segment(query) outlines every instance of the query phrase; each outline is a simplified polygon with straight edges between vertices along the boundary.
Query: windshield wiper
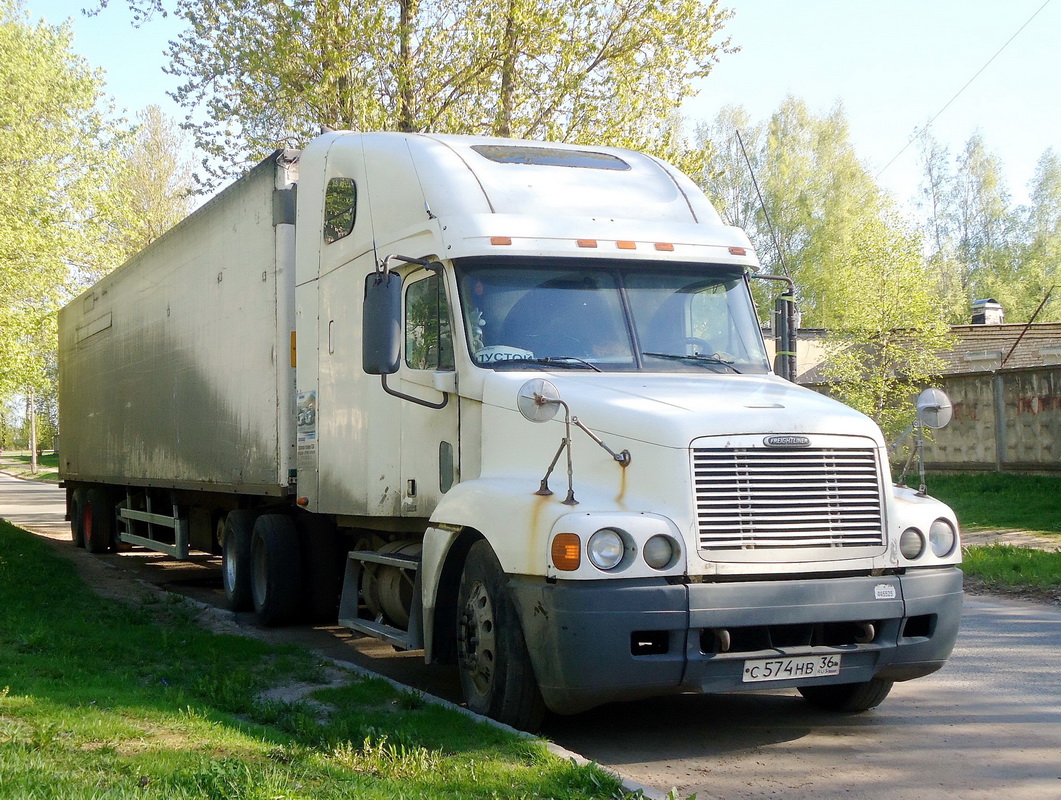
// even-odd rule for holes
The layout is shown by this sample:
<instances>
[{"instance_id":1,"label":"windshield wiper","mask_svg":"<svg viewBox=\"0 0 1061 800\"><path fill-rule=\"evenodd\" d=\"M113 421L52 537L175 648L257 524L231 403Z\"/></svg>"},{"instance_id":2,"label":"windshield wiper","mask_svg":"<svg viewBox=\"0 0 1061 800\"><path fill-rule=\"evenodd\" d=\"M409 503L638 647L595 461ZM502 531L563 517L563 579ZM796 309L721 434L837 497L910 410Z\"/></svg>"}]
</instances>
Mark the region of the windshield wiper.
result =
<instances>
[{"instance_id":1,"label":"windshield wiper","mask_svg":"<svg viewBox=\"0 0 1061 800\"><path fill-rule=\"evenodd\" d=\"M671 360L684 361L714 366L722 366L728 368L737 374L741 374L739 370L734 367L731 362L717 357L699 354L688 355L651 352L643 352L641 355Z\"/></svg>"},{"instance_id":2,"label":"windshield wiper","mask_svg":"<svg viewBox=\"0 0 1061 800\"><path fill-rule=\"evenodd\" d=\"M524 358L516 358L495 362L489 366L495 369L499 367L510 367L517 368L522 365L534 365L567 368L572 369L589 369L599 373L603 371L590 362L580 358L571 356L558 356L556 357Z\"/></svg>"}]
</instances>

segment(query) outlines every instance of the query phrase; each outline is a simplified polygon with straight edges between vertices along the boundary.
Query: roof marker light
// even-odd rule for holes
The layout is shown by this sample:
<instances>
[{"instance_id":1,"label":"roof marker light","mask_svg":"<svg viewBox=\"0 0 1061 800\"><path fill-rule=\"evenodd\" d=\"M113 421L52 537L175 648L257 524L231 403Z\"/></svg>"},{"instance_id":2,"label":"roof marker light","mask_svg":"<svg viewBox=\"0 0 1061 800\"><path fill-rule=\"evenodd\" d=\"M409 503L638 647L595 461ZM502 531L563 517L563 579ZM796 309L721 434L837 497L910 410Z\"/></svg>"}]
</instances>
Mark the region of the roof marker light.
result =
<instances>
[{"instance_id":1,"label":"roof marker light","mask_svg":"<svg viewBox=\"0 0 1061 800\"><path fill-rule=\"evenodd\" d=\"M746 249L742 247L731 246L729 249L729 254L736 256L743 256L747 255Z\"/></svg>"},{"instance_id":2,"label":"roof marker light","mask_svg":"<svg viewBox=\"0 0 1061 800\"><path fill-rule=\"evenodd\" d=\"M661 251L670 252L674 251L674 245L671 243L658 242L654 244L657 251Z\"/></svg>"},{"instance_id":3,"label":"roof marker light","mask_svg":"<svg viewBox=\"0 0 1061 800\"><path fill-rule=\"evenodd\" d=\"M636 250L636 243L632 241L617 241L616 244L618 249L623 250Z\"/></svg>"},{"instance_id":4,"label":"roof marker light","mask_svg":"<svg viewBox=\"0 0 1061 800\"><path fill-rule=\"evenodd\" d=\"M511 245L512 241L511 237L505 236L492 236L490 239L490 243L493 245Z\"/></svg>"},{"instance_id":5,"label":"roof marker light","mask_svg":"<svg viewBox=\"0 0 1061 800\"><path fill-rule=\"evenodd\" d=\"M583 248L596 248L598 245L597 240L593 239L578 239L577 242L578 247Z\"/></svg>"}]
</instances>

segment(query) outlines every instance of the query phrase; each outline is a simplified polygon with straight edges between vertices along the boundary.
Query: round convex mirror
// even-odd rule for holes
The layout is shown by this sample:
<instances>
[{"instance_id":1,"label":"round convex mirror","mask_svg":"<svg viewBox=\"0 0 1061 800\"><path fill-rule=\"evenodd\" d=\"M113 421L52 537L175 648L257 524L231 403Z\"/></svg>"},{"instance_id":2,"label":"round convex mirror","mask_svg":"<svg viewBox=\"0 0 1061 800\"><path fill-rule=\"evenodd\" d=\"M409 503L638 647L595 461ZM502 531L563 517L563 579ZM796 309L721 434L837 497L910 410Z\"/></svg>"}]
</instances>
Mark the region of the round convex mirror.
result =
<instances>
[{"instance_id":1,"label":"round convex mirror","mask_svg":"<svg viewBox=\"0 0 1061 800\"><path fill-rule=\"evenodd\" d=\"M525 418L533 422L545 422L554 418L560 407L560 395L554 384L544 379L532 379L523 384L518 393L517 402L519 410Z\"/></svg>"},{"instance_id":2,"label":"round convex mirror","mask_svg":"<svg viewBox=\"0 0 1061 800\"><path fill-rule=\"evenodd\" d=\"M921 392L916 401L918 419L923 426L934 429L944 428L951 421L953 413L952 405L949 397L943 390L936 388L928 388Z\"/></svg>"}]
</instances>

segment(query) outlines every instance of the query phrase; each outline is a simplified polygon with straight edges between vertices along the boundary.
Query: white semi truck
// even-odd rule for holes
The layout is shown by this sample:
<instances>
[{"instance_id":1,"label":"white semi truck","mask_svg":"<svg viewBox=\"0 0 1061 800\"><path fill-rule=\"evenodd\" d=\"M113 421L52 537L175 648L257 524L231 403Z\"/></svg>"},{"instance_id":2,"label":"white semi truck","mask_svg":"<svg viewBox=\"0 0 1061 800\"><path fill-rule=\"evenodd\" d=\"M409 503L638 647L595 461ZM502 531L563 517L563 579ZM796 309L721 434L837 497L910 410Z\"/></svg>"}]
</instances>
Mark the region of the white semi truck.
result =
<instances>
[{"instance_id":1,"label":"white semi truck","mask_svg":"<svg viewBox=\"0 0 1061 800\"><path fill-rule=\"evenodd\" d=\"M783 379L772 371L749 287L760 265L744 232L725 225L690 179L658 159L619 149L453 136L336 133L315 138L302 152L279 151L65 308L60 315L61 465L74 541L96 552L136 544L185 558L191 550L221 553L224 589L234 609L253 609L265 625L327 618L458 669L469 707L520 727L533 728L547 709L568 715L606 702L666 694L792 687L825 709L859 711L878 705L895 682L927 675L945 663L957 635L962 595L958 527L951 509L920 492L892 485L883 435L872 421L839 403Z\"/></svg>"}]
</instances>

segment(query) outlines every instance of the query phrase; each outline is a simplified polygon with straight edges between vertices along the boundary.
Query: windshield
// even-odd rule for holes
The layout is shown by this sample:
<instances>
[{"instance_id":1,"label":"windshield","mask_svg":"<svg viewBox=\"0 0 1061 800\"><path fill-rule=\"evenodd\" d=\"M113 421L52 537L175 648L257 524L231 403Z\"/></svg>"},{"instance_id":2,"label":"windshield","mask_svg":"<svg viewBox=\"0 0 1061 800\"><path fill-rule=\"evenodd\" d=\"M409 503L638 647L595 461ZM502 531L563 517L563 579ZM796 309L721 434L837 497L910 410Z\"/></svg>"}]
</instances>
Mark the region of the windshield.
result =
<instances>
[{"instance_id":1,"label":"windshield","mask_svg":"<svg viewBox=\"0 0 1061 800\"><path fill-rule=\"evenodd\" d=\"M474 361L483 368L504 369L530 368L670 372L709 371L731 374L764 373L770 369L743 272L731 267L625 262L475 260L456 263L465 331Z\"/></svg>"}]
</instances>

